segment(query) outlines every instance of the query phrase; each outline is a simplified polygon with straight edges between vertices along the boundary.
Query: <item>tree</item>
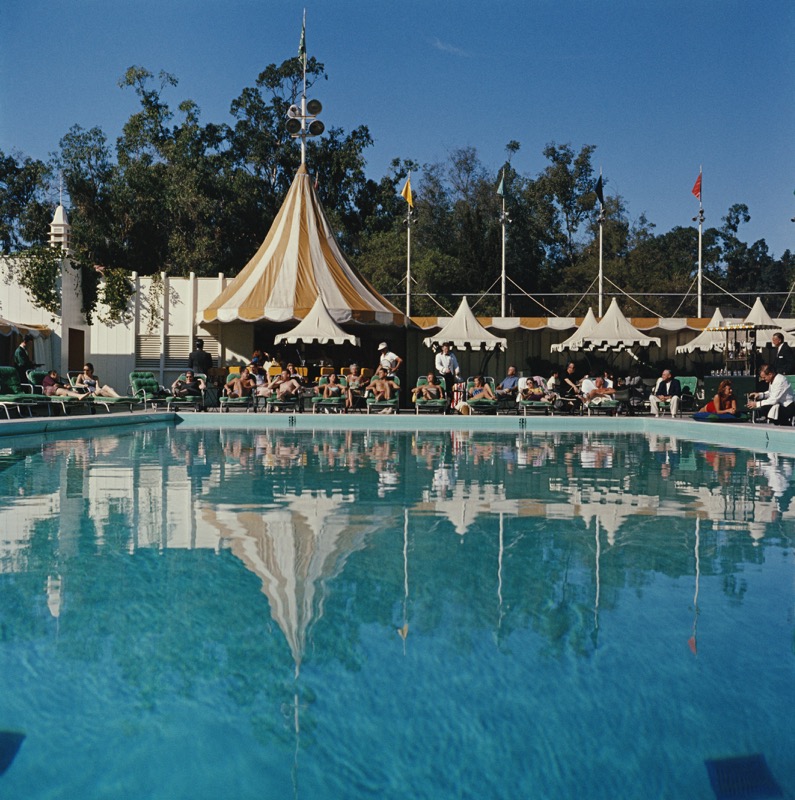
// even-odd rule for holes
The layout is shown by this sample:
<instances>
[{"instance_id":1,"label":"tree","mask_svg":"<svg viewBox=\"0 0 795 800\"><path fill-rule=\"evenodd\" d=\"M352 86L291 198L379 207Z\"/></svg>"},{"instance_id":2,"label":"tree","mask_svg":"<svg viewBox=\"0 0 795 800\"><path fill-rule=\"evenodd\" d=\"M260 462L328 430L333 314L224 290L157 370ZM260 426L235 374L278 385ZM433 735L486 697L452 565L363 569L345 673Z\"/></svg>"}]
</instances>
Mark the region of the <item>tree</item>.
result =
<instances>
[{"instance_id":1,"label":"tree","mask_svg":"<svg viewBox=\"0 0 795 800\"><path fill-rule=\"evenodd\" d=\"M0 151L0 247L3 253L8 254L27 244L43 244L47 241L52 212L51 208L46 199L50 171L43 162L28 158L18 153L6 154Z\"/></svg>"}]
</instances>

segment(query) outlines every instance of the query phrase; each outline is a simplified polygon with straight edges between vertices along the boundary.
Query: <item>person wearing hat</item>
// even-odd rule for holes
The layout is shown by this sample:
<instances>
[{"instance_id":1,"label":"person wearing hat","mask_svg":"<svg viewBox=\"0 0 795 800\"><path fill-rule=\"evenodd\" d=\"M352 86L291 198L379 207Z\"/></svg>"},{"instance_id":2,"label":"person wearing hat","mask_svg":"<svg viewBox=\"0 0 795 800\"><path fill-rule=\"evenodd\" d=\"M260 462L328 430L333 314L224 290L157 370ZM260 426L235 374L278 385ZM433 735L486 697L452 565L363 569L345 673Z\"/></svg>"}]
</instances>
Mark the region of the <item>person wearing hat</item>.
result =
<instances>
[{"instance_id":1,"label":"person wearing hat","mask_svg":"<svg viewBox=\"0 0 795 800\"><path fill-rule=\"evenodd\" d=\"M27 371L43 365L33 362L29 347L35 338L29 333L24 336L22 343L16 349L13 355L13 365L16 369L21 383L28 383Z\"/></svg>"},{"instance_id":2,"label":"person wearing hat","mask_svg":"<svg viewBox=\"0 0 795 800\"><path fill-rule=\"evenodd\" d=\"M389 376L394 375L399 368L403 361L399 356L389 350L387 342L382 342L378 345L379 357L379 366L385 370Z\"/></svg>"},{"instance_id":3,"label":"person wearing hat","mask_svg":"<svg viewBox=\"0 0 795 800\"><path fill-rule=\"evenodd\" d=\"M189 354L188 363L188 368L192 369L201 374L207 375L213 366L213 359L211 355L204 351L204 340L196 338L195 343L195 349Z\"/></svg>"}]
</instances>

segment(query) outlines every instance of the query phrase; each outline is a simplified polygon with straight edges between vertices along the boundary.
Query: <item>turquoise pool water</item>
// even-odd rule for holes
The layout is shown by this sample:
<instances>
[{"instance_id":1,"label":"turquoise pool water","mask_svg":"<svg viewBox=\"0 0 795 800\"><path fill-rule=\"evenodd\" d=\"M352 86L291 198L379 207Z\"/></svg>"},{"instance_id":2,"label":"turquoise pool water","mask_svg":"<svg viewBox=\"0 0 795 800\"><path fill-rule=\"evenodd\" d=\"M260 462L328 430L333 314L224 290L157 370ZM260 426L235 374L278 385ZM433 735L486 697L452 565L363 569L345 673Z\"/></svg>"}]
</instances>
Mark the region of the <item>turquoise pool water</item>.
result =
<instances>
[{"instance_id":1,"label":"turquoise pool water","mask_svg":"<svg viewBox=\"0 0 795 800\"><path fill-rule=\"evenodd\" d=\"M190 429L166 425L87 438L62 437L0 448L0 730L23 731L27 738L0 783L0 796L17 798L602 798L713 798L704 760L762 753L784 791L795 794L793 733L795 458L654 435L601 433Z\"/></svg>"}]
</instances>

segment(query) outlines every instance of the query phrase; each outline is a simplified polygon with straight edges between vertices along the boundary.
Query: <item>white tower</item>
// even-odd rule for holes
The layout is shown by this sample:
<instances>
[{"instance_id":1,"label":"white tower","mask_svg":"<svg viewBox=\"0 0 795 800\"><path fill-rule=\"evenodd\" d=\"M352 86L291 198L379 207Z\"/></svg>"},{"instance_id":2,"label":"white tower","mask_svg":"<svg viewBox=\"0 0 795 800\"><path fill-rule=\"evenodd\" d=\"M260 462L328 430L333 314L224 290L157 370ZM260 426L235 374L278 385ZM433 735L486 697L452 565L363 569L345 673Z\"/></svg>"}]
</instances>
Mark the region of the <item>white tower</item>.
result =
<instances>
[{"instance_id":1,"label":"white tower","mask_svg":"<svg viewBox=\"0 0 795 800\"><path fill-rule=\"evenodd\" d=\"M71 230L66 211L62 204L59 204L55 211L53 219L50 225L50 246L53 248L61 247L66 255L71 254L70 242Z\"/></svg>"}]
</instances>

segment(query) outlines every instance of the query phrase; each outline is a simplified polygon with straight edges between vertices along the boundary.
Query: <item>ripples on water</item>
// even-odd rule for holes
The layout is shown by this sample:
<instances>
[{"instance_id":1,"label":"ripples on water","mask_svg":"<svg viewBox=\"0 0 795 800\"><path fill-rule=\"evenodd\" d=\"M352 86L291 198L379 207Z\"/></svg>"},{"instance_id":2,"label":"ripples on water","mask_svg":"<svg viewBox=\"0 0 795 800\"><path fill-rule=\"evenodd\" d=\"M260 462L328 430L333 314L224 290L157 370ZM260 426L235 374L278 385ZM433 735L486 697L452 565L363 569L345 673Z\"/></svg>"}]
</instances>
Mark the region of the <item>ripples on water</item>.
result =
<instances>
[{"instance_id":1,"label":"ripples on water","mask_svg":"<svg viewBox=\"0 0 795 800\"><path fill-rule=\"evenodd\" d=\"M49 440L35 447L0 451L0 670L7 688L0 696L0 727L28 735L13 765L0 780L0 794L31 797L571 797L711 797L704 759L763 752L781 784L792 791L793 535L793 459L664 437L564 434L183 431L166 427L123 435Z\"/></svg>"}]
</instances>

